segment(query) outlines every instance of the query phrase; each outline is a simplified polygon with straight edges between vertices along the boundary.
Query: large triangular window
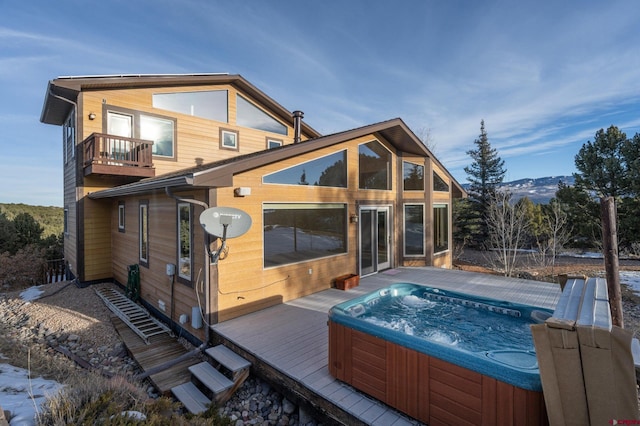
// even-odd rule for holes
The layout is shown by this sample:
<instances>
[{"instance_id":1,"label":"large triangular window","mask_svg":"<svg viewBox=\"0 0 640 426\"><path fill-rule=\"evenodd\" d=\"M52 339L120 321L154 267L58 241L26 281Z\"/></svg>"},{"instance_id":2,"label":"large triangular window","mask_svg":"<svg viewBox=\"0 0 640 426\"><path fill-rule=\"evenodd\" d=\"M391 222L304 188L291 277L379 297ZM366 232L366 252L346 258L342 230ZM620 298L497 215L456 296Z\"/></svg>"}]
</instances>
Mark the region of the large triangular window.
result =
<instances>
[{"instance_id":1,"label":"large triangular window","mask_svg":"<svg viewBox=\"0 0 640 426\"><path fill-rule=\"evenodd\" d=\"M359 189L366 189L391 190L391 167L392 157L391 152L386 149L382 144L377 141L373 141L359 145Z\"/></svg>"},{"instance_id":2,"label":"large triangular window","mask_svg":"<svg viewBox=\"0 0 640 426\"><path fill-rule=\"evenodd\" d=\"M287 135L287 127L243 97L239 95L236 96L237 108L236 124L240 126L256 129L284 135Z\"/></svg>"},{"instance_id":3,"label":"large triangular window","mask_svg":"<svg viewBox=\"0 0 640 426\"><path fill-rule=\"evenodd\" d=\"M293 166L264 176L262 182L273 184L321 186L347 188L347 182L346 149L338 152Z\"/></svg>"}]
</instances>

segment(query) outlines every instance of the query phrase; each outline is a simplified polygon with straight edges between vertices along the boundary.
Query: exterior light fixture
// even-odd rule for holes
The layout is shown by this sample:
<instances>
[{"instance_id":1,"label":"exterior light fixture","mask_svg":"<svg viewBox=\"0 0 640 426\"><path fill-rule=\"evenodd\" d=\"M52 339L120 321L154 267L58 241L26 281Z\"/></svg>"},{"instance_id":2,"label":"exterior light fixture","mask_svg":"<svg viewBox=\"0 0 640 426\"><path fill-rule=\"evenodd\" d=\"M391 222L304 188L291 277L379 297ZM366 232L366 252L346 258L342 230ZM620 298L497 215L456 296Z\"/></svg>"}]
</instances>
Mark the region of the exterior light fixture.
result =
<instances>
[{"instance_id":1,"label":"exterior light fixture","mask_svg":"<svg viewBox=\"0 0 640 426\"><path fill-rule=\"evenodd\" d=\"M89 120L94 120L96 118L96 114L92 112L90 112L88 116Z\"/></svg>"},{"instance_id":2,"label":"exterior light fixture","mask_svg":"<svg viewBox=\"0 0 640 426\"><path fill-rule=\"evenodd\" d=\"M356 214L352 214L350 217L350 222L356 224L358 223L358 215Z\"/></svg>"}]
</instances>

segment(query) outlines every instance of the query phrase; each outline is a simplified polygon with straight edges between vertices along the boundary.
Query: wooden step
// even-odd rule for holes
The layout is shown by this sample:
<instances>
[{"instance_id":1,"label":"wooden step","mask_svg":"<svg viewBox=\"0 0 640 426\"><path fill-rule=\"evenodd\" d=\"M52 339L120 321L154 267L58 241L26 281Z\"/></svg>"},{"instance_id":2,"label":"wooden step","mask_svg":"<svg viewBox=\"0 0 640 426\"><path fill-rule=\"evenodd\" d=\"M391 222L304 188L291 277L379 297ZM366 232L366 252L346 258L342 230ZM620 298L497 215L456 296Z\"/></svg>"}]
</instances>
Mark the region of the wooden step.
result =
<instances>
[{"instance_id":1,"label":"wooden step","mask_svg":"<svg viewBox=\"0 0 640 426\"><path fill-rule=\"evenodd\" d=\"M231 372L232 376L236 378L239 372L250 368L251 362L236 353L227 347L221 344L207 349L205 353L218 363Z\"/></svg>"},{"instance_id":2,"label":"wooden step","mask_svg":"<svg viewBox=\"0 0 640 426\"><path fill-rule=\"evenodd\" d=\"M197 379L205 386L212 391L215 397L231 389L234 383L217 370L210 364L207 362L203 362L189 367L189 370L193 376Z\"/></svg>"},{"instance_id":3,"label":"wooden step","mask_svg":"<svg viewBox=\"0 0 640 426\"><path fill-rule=\"evenodd\" d=\"M188 382L171 388L171 391L176 398L181 402L190 413L195 414L201 413L207 410L208 406L211 402L192 382Z\"/></svg>"}]
</instances>

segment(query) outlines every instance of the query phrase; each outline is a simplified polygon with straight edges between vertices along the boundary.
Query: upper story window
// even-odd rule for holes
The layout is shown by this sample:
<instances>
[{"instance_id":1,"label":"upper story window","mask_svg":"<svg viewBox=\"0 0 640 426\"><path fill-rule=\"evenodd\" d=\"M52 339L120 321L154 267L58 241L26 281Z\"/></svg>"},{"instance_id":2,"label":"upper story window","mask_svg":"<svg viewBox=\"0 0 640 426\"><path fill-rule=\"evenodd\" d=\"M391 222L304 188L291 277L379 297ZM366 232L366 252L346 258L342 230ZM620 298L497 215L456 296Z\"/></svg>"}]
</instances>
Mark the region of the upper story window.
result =
<instances>
[{"instance_id":1,"label":"upper story window","mask_svg":"<svg viewBox=\"0 0 640 426\"><path fill-rule=\"evenodd\" d=\"M307 185L347 188L347 182L346 149L338 152L319 158L273 173L263 176L263 183L294 185Z\"/></svg>"},{"instance_id":2,"label":"upper story window","mask_svg":"<svg viewBox=\"0 0 640 426\"><path fill-rule=\"evenodd\" d=\"M405 161L403 164L404 188L405 191L417 190L422 191L424 190L424 167L425 166Z\"/></svg>"},{"instance_id":3,"label":"upper story window","mask_svg":"<svg viewBox=\"0 0 640 426\"><path fill-rule=\"evenodd\" d=\"M236 95L237 107L236 124L240 126L256 129L284 135L287 135L287 127L256 106L240 95Z\"/></svg>"},{"instance_id":4,"label":"upper story window","mask_svg":"<svg viewBox=\"0 0 640 426\"><path fill-rule=\"evenodd\" d=\"M107 118L106 127L108 135L120 136L124 138L135 138L153 141L152 150L153 156L157 158L176 158L175 154L176 124L175 119L156 115L145 114L138 111L109 106L106 115ZM124 151L128 151L129 148L127 140L119 141L116 150Z\"/></svg>"},{"instance_id":5,"label":"upper story window","mask_svg":"<svg viewBox=\"0 0 640 426\"><path fill-rule=\"evenodd\" d=\"M283 145L283 141L279 139L276 139L267 137L266 140L266 147L267 149L271 149L279 147Z\"/></svg>"},{"instance_id":6,"label":"upper story window","mask_svg":"<svg viewBox=\"0 0 640 426\"><path fill-rule=\"evenodd\" d=\"M359 145L359 189L370 189L391 190L391 165L392 157L391 152L386 149L380 142L374 140L370 142Z\"/></svg>"},{"instance_id":7,"label":"upper story window","mask_svg":"<svg viewBox=\"0 0 640 426\"><path fill-rule=\"evenodd\" d=\"M223 122L228 122L228 90L217 90L215 91L206 91L190 92L153 94L153 107L212 120Z\"/></svg>"},{"instance_id":8,"label":"upper story window","mask_svg":"<svg viewBox=\"0 0 640 426\"><path fill-rule=\"evenodd\" d=\"M437 174L434 170L433 175L433 189L434 191L445 192L449 192L449 185L441 178L439 174Z\"/></svg>"},{"instance_id":9,"label":"upper story window","mask_svg":"<svg viewBox=\"0 0 640 426\"><path fill-rule=\"evenodd\" d=\"M75 152L75 135L76 131L75 126L75 109L69 115L65 121L63 127L63 150L64 160L65 164L70 160L74 158Z\"/></svg>"}]
</instances>

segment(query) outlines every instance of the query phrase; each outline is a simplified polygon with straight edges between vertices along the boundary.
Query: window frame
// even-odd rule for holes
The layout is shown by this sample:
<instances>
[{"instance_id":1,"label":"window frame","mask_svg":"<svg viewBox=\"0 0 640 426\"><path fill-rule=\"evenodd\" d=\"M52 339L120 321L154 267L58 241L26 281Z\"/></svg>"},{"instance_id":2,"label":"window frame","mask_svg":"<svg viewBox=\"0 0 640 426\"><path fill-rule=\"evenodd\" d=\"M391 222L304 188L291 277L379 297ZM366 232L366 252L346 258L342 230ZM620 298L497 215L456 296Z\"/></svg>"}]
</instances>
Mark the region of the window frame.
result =
<instances>
[{"instance_id":1,"label":"window frame","mask_svg":"<svg viewBox=\"0 0 640 426\"><path fill-rule=\"evenodd\" d=\"M139 260L139 264L148 268L150 262L149 247L150 249L149 238L149 200L139 200L138 219L138 238ZM143 250L146 254L146 259L143 255Z\"/></svg>"},{"instance_id":2,"label":"window frame","mask_svg":"<svg viewBox=\"0 0 640 426\"><path fill-rule=\"evenodd\" d=\"M358 190L390 191L394 190L393 189L393 152L386 147L383 143L376 139L371 140L358 144ZM389 155L387 163L386 178L386 188L369 188L361 186L363 183L361 165L361 156L360 147L372 143L376 143L388 152Z\"/></svg>"},{"instance_id":3,"label":"window frame","mask_svg":"<svg viewBox=\"0 0 640 426\"><path fill-rule=\"evenodd\" d=\"M302 263L311 262L333 257L345 255L349 253L349 236L348 203L336 202L319 203L287 202L264 202L262 205L262 213L263 227L262 234L263 270L285 267ZM330 209L333 206L342 208L343 212L343 228L342 233L344 251L332 254L329 254L316 257L305 258L288 262L275 264L271 265L267 265L267 253L265 232L266 224L265 215L266 211L275 206L277 210L288 210L283 207L290 206L292 210L307 210L313 206L323 206L317 210Z\"/></svg>"},{"instance_id":4,"label":"window frame","mask_svg":"<svg viewBox=\"0 0 640 426\"><path fill-rule=\"evenodd\" d=\"M426 243L425 245L426 237L425 230L426 218L425 211L426 203L416 203L410 202L403 204L403 253L404 257L424 257L426 254ZM407 253L407 242L408 241L407 234L407 216L407 208L413 206L418 206L422 207L422 253Z\"/></svg>"},{"instance_id":5,"label":"window frame","mask_svg":"<svg viewBox=\"0 0 640 426\"><path fill-rule=\"evenodd\" d=\"M177 244L177 273L176 275L178 282L193 287L193 269L194 265L193 246L194 237L193 232L193 207L191 203L187 202L178 202L176 206ZM189 274L188 276L181 274L182 266L182 221L181 208L188 207L188 216L189 224L188 228L189 238Z\"/></svg>"},{"instance_id":6,"label":"window frame","mask_svg":"<svg viewBox=\"0 0 640 426\"><path fill-rule=\"evenodd\" d=\"M449 216L450 210L448 203L434 203L432 207L433 209L433 249L434 255L445 253L449 251L451 242L449 237L450 225L450 220ZM438 219L439 215L436 213L436 209L445 209L444 224L446 227L444 231L444 236L446 239L446 248L440 249L438 251L438 244L436 244L440 236L442 236L442 231L438 232L438 227L440 223Z\"/></svg>"},{"instance_id":7,"label":"window frame","mask_svg":"<svg viewBox=\"0 0 640 426\"><path fill-rule=\"evenodd\" d=\"M69 208L67 207L65 207L63 213L63 234L66 236L70 235L69 234L69 228L68 224L69 218Z\"/></svg>"},{"instance_id":8,"label":"window frame","mask_svg":"<svg viewBox=\"0 0 640 426\"><path fill-rule=\"evenodd\" d=\"M266 148L267 149L272 149L280 147L284 145L284 143L282 139L273 138L268 136L265 138ZM272 143L277 144L274 146L270 146L271 144Z\"/></svg>"},{"instance_id":9,"label":"window frame","mask_svg":"<svg viewBox=\"0 0 640 426\"><path fill-rule=\"evenodd\" d=\"M167 116L159 114L115 106L107 104L103 104L103 131L108 134L108 117L110 112L113 113L123 115L128 115L132 117L132 138L143 140L140 135L141 135L140 123L141 121L140 117L144 116L173 122L173 156L169 156L154 154L152 156L154 160L171 161L177 161L178 155L177 120L175 117Z\"/></svg>"},{"instance_id":10,"label":"window frame","mask_svg":"<svg viewBox=\"0 0 640 426\"><path fill-rule=\"evenodd\" d=\"M239 151L239 131L231 129L223 128L219 128L219 148L222 149L235 151ZM233 146L229 146L225 144L225 135L233 135L234 144Z\"/></svg>"},{"instance_id":11,"label":"window frame","mask_svg":"<svg viewBox=\"0 0 640 426\"><path fill-rule=\"evenodd\" d=\"M403 161L402 169L403 183L403 191L415 191L424 192L425 188L425 175L424 177L425 168L424 164L420 164L415 162L404 160ZM407 182L405 174L407 165L416 166L422 168L422 187L418 189L407 189Z\"/></svg>"},{"instance_id":12,"label":"window frame","mask_svg":"<svg viewBox=\"0 0 640 426\"><path fill-rule=\"evenodd\" d=\"M74 108L72 110L65 120L63 124L63 143L64 163L65 165L75 157L75 146L76 124L76 112Z\"/></svg>"},{"instance_id":13,"label":"window frame","mask_svg":"<svg viewBox=\"0 0 640 426\"><path fill-rule=\"evenodd\" d=\"M312 159L300 162L288 167L282 168L270 173L264 174L262 177L262 183L266 185L281 185L297 187L301 186L305 186L317 188L324 188L347 189L349 184L348 179L348 150L345 148L327 154L312 158ZM302 167L307 164L318 161L337 154L342 153L344 168L345 185L343 186L318 185L308 184L304 185L300 183L267 182L265 178L290 170L294 168Z\"/></svg>"},{"instance_id":14,"label":"window frame","mask_svg":"<svg viewBox=\"0 0 640 426\"><path fill-rule=\"evenodd\" d=\"M125 231L126 215L125 202L123 201L119 201L118 204L118 231L122 233L126 232Z\"/></svg>"}]
</instances>

